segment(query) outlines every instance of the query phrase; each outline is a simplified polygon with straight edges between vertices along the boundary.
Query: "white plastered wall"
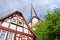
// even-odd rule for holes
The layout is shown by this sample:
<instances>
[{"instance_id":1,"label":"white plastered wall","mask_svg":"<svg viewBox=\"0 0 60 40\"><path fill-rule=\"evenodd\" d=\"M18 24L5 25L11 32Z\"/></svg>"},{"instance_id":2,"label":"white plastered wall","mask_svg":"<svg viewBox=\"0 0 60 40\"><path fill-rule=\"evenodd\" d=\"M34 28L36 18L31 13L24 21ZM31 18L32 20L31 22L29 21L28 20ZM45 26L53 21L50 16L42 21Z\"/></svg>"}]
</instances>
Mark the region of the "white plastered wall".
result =
<instances>
[{"instance_id":1,"label":"white plastered wall","mask_svg":"<svg viewBox=\"0 0 60 40\"><path fill-rule=\"evenodd\" d=\"M8 28L9 24L10 23L4 22L3 21L2 26Z\"/></svg>"},{"instance_id":2,"label":"white plastered wall","mask_svg":"<svg viewBox=\"0 0 60 40\"><path fill-rule=\"evenodd\" d=\"M27 28L27 26L28 25L24 24L24 27Z\"/></svg>"},{"instance_id":3,"label":"white plastered wall","mask_svg":"<svg viewBox=\"0 0 60 40\"><path fill-rule=\"evenodd\" d=\"M25 29L24 27L24 33L28 33L28 29Z\"/></svg>"},{"instance_id":4,"label":"white plastered wall","mask_svg":"<svg viewBox=\"0 0 60 40\"><path fill-rule=\"evenodd\" d=\"M33 18L32 21L32 25L37 23L38 21L38 19L37 18Z\"/></svg>"},{"instance_id":5,"label":"white plastered wall","mask_svg":"<svg viewBox=\"0 0 60 40\"><path fill-rule=\"evenodd\" d=\"M11 24L10 27L10 29L16 30L16 25Z\"/></svg>"},{"instance_id":6,"label":"white plastered wall","mask_svg":"<svg viewBox=\"0 0 60 40\"><path fill-rule=\"evenodd\" d=\"M18 26L17 29L17 31L22 32L22 30L23 28Z\"/></svg>"}]
</instances>

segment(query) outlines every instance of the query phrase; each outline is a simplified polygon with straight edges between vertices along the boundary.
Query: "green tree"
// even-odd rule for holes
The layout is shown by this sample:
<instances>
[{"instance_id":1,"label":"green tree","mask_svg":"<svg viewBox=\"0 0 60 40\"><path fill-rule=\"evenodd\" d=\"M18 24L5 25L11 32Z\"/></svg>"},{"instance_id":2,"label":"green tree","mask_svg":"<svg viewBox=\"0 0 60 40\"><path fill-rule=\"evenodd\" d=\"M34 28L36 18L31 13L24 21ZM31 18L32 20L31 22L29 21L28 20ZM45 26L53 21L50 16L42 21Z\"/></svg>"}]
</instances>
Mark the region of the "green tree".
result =
<instances>
[{"instance_id":1,"label":"green tree","mask_svg":"<svg viewBox=\"0 0 60 40\"><path fill-rule=\"evenodd\" d=\"M45 19L40 23L36 23L36 24L31 27L37 29L32 31L36 32L35 33L37 37L37 39L35 40L60 40L60 10L54 10L54 12L50 13L52 12L47 12L46 16L45 14Z\"/></svg>"}]
</instances>

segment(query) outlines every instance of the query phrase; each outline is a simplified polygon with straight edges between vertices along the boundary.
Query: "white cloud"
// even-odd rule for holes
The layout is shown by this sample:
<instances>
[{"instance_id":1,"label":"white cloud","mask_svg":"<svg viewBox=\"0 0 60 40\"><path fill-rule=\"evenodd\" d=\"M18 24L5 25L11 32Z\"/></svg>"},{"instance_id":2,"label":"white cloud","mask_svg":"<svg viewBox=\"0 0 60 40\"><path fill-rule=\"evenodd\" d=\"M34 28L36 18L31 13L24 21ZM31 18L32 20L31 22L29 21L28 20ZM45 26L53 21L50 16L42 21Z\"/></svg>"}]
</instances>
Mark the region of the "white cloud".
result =
<instances>
[{"instance_id":1,"label":"white cloud","mask_svg":"<svg viewBox=\"0 0 60 40\"><path fill-rule=\"evenodd\" d=\"M23 14L24 12L24 17L25 15L27 19L27 16L30 16L31 10L31 4L32 2L33 6L35 9L39 17L41 16L39 15L44 15L47 10L47 9L51 8L49 9L54 10L54 6L56 8L60 8L60 0L0 0L0 16L3 15L7 14L16 10L18 10L22 12ZM2 13L2 14L1 15L1 13ZM26 15L27 14L29 15Z\"/></svg>"}]
</instances>

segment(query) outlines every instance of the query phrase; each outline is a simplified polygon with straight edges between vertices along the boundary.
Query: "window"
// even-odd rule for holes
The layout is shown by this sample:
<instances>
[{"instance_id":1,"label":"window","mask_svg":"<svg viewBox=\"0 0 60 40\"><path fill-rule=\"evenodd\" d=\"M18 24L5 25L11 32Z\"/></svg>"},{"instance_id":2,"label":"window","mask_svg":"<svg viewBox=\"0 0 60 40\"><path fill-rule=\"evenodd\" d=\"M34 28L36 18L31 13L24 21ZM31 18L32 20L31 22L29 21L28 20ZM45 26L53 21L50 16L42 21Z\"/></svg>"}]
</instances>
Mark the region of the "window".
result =
<instances>
[{"instance_id":1,"label":"window","mask_svg":"<svg viewBox=\"0 0 60 40\"><path fill-rule=\"evenodd\" d=\"M23 34L22 39L23 40L27 40L27 36L24 36Z\"/></svg>"},{"instance_id":2,"label":"window","mask_svg":"<svg viewBox=\"0 0 60 40\"><path fill-rule=\"evenodd\" d=\"M19 20L18 24L21 25L22 24Z\"/></svg>"},{"instance_id":3,"label":"window","mask_svg":"<svg viewBox=\"0 0 60 40\"><path fill-rule=\"evenodd\" d=\"M22 25L22 23L19 19L18 24L19 25L23 26Z\"/></svg>"},{"instance_id":4,"label":"window","mask_svg":"<svg viewBox=\"0 0 60 40\"><path fill-rule=\"evenodd\" d=\"M19 20L19 24L23 24L20 22Z\"/></svg>"},{"instance_id":5,"label":"window","mask_svg":"<svg viewBox=\"0 0 60 40\"><path fill-rule=\"evenodd\" d=\"M0 40L4 40L6 32L5 30L1 30L0 39Z\"/></svg>"},{"instance_id":6,"label":"window","mask_svg":"<svg viewBox=\"0 0 60 40\"><path fill-rule=\"evenodd\" d=\"M10 32L8 34L8 40L13 40L13 34L14 33Z\"/></svg>"},{"instance_id":7,"label":"window","mask_svg":"<svg viewBox=\"0 0 60 40\"><path fill-rule=\"evenodd\" d=\"M1 29L0 31L0 36L1 34Z\"/></svg>"},{"instance_id":8,"label":"window","mask_svg":"<svg viewBox=\"0 0 60 40\"><path fill-rule=\"evenodd\" d=\"M16 25L16 19L14 19L13 18L12 23L15 23Z\"/></svg>"}]
</instances>

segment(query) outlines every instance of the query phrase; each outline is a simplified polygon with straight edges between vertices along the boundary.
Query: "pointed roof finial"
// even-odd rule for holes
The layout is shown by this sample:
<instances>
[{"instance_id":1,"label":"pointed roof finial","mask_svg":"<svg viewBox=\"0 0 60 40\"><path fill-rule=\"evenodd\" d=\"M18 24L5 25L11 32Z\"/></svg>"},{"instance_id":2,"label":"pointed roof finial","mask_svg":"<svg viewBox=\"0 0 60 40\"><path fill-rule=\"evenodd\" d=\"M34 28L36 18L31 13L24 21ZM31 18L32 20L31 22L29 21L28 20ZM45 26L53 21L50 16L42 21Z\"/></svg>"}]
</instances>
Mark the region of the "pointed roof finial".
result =
<instances>
[{"instance_id":1,"label":"pointed roof finial","mask_svg":"<svg viewBox=\"0 0 60 40\"><path fill-rule=\"evenodd\" d=\"M31 18L35 16L37 16L36 12L32 4L31 5Z\"/></svg>"}]
</instances>

